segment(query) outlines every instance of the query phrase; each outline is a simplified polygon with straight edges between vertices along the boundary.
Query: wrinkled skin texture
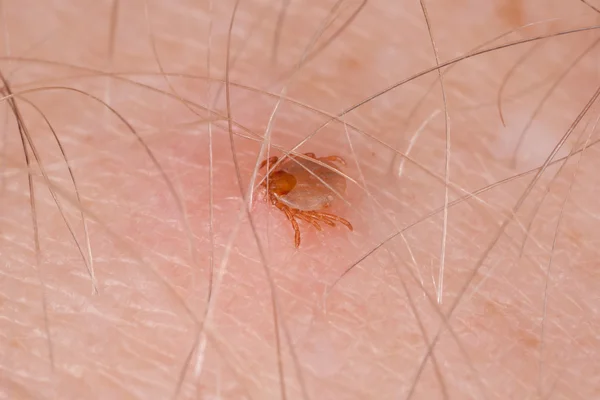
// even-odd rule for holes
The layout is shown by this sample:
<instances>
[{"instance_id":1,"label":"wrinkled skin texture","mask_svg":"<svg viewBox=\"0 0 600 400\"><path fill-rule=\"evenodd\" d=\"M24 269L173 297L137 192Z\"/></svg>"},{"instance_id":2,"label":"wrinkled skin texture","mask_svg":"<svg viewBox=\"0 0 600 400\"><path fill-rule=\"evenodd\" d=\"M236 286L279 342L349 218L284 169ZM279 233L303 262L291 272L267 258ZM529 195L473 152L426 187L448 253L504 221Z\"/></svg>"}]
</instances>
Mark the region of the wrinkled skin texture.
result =
<instances>
[{"instance_id":1,"label":"wrinkled skin texture","mask_svg":"<svg viewBox=\"0 0 600 400\"><path fill-rule=\"evenodd\" d=\"M15 399L171 399L485 399L588 399L600 397L598 274L599 156L595 145L540 174L517 175L543 165L598 88L597 47L582 56L599 36L595 30L514 46L473 57L443 70L449 127L447 136L443 97L435 71L379 96L314 132L332 117L437 62L419 1L370 0L339 36L334 35L361 4L347 1L336 9L334 1L240 1L228 42L234 3L230 1L122 1L4 0L1 4L3 33L1 70L11 87L51 185L45 180L36 162L27 169L17 123L5 99L2 113L0 211L0 397ZM334 210L353 223L355 231L304 229L302 248L295 250L286 217L253 195L250 224L244 203L256 164L269 155L260 146L269 142L274 156L307 140L297 151L342 155L348 162L348 195ZM495 45L596 24L598 12L578 0L463 0L425 2L440 62L448 61L525 24L540 23L498 40ZM598 107L595 103L557 152L556 159L597 140ZM93 296L91 277L48 187L52 187L85 257L87 253L81 210L87 221L98 293ZM27 101L38 107L58 134L76 179L80 203L60 151L43 117ZM27 172L33 177L40 252L36 252ZM512 176L506 181L444 211L444 204ZM548 97L515 153L519 137L544 97ZM211 264L214 268L210 313L206 316ZM503 125L496 102L507 73L509 77L502 91ZM267 130L271 114L283 92L272 126ZM130 123L138 137L105 104ZM412 116L410 111L433 87ZM224 87L226 67L231 86Z\"/></svg>"}]
</instances>

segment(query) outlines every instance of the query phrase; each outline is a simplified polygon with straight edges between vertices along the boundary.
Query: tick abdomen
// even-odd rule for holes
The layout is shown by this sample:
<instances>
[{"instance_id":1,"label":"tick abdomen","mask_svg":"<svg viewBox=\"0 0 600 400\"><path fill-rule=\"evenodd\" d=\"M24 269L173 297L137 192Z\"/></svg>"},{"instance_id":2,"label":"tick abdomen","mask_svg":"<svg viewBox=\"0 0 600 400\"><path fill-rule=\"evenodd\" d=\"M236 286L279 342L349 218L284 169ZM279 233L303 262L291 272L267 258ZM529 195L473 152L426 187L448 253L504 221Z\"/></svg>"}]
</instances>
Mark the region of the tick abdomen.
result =
<instances>
[{"instance_id":1,"label":"tick abdomen","mask_svg":"<svg viewBox=\"0 0 600 400\"><path fill-rule=\"evenodd\" d=\"M317 211L322 209L328 207L335 198L345 193L346 187L346 180L337 170L336 166L332 163L327 161L320 161L334 169L334 170L327 168L309 160L296 158L295 160L290 160L282 169L296 178L296 184L290 192L282 196L278 196L278 199L289 207L305 211Z\"/></svg>"}]
</instances>

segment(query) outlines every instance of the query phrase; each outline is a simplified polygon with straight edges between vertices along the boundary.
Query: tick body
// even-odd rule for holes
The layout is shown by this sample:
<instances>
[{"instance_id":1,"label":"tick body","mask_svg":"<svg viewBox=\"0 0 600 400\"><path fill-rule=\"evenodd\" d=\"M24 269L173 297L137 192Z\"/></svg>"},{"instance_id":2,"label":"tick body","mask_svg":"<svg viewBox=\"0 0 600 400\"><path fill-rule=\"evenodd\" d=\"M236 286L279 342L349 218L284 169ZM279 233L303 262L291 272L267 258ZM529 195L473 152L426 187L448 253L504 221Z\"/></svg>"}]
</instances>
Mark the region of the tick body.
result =
<instances>
[{"instance_id":1,"label":"tick body","mask_svg":"<svg viewBox=\"0 0 600 400\"><path fill-rule=\"evenodd\" d=\"M344 160L338 156L318 157L313 153L304 153L310 159L305 159L293 156L289 156L281 162L278 168L270 173L267 179L263 181L262 186L266 189L268 201L284 213L292 225L295 233L295 247L299 247L301 240L300 230L298 220L308 222L318 230L322 230L321 223L331 226L341 223L352 231L353 227L347 220L336 215L324 212L337 197L344 194L346 190L346 179L339 173L337 164L345 165ZM278 157L271 157L261 163L260 167L269 170L271 165L278 161ZM331 168L320 165L311 159L317 160Z\"/></svg>"}]
</instances>

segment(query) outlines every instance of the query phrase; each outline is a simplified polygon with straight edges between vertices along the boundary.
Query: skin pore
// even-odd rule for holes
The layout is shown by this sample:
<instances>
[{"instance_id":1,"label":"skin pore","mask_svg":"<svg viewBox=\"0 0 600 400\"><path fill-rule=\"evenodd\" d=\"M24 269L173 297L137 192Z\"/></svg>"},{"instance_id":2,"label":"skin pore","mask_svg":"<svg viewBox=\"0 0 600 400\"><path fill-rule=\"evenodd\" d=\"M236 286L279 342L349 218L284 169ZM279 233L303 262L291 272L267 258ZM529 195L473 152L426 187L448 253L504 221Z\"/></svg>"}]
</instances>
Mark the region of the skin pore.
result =
<instances>
[{"instance_id":1,"label":"skin pore","mask_svg":"<svg viewBox=\"0 0 600 400\"><path fill-rule=\"evenodd\" d=\"M600 2L591 0L329 1L122 1L1 0L3 109L0 115L0 399L589 399L600 396L598 349L598 189L598 31ZM353 233L340 226L319 232L301 221L302 245L294 249L292 228L282 213L265 203L255 171L264 158L289 152L344 156L349 190L330 211L352 222ZM436 70L434 66L480 51L474 55Z\"/></svg>"}]
</instances>

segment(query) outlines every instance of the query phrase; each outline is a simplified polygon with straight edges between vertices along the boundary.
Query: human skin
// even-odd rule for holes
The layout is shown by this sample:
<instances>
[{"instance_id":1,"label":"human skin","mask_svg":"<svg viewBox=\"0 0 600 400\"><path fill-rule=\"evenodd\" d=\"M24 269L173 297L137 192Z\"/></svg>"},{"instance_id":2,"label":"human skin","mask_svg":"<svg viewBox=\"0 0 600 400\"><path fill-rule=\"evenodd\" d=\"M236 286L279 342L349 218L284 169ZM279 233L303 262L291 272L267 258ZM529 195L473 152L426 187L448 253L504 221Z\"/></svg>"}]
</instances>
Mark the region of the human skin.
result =
<instances>
[{"instance_id":1,"label":"human skin","mask_svg":"<svg viewBox=\"0 0 600 400\"><path fill-rule=\"evenodd\" d=\"M5 0L0 4L3 30L1 70L15 96L5 89L2 115L0 204L0 398L15 399L446 399L590 399L600 396L598 349L598 197L597 103L573 126L597 89L597 33L594 29L510 46L470 57L442 69L443 93L436 65L480 49L597 25L598 12L579 0L401 1L342 2L336 9L335 1L241 1L234 14L234 1L79 1ZM352 222L353 233L340 226L318 232L301 222L302 245L295 250L291 225L279 211L267 205L260 190L249 192L255 167L268 155L282 155L282 151L344 156L349 190L329 211ZM14 111L8 106L14 100L39 158L27 167ZM44 118L50 122L68 158L67 164ZM33 214L27 176L32 175L35 205ZM423 77L401 84L413 75L428 71ZM535 113L520 146L516 144ZM86 242L90 241L94 280Z\"/></svg>"}]
</instances>

